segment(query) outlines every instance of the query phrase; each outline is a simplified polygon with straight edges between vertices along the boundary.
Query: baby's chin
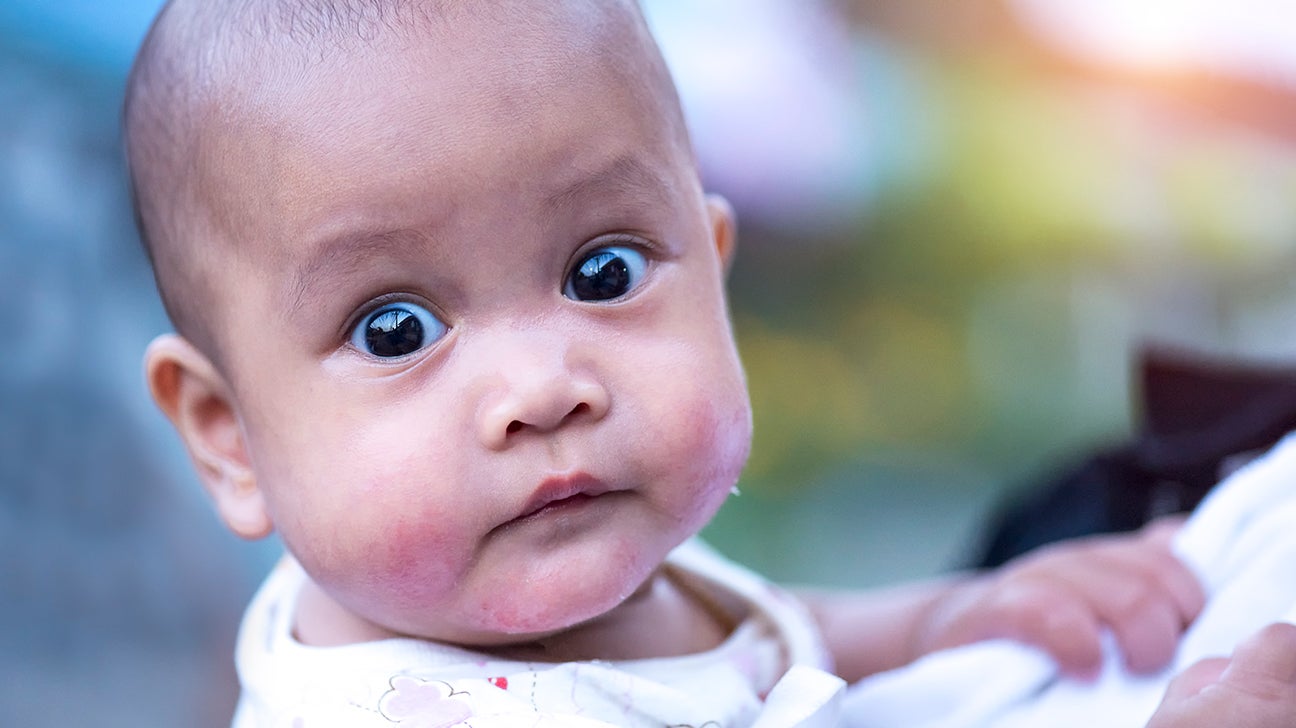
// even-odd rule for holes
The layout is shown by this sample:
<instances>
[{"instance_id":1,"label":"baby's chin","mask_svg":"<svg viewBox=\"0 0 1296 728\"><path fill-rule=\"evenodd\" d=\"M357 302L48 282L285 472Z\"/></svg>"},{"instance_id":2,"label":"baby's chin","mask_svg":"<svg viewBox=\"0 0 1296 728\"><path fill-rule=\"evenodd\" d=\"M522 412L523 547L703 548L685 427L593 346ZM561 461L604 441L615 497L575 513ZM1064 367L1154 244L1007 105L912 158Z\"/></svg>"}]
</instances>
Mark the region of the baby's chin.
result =
<instances>
[{"instance_id":1,"label":"baby's chin","mask_svg":"<svg viewBox=\"0 0 1296 728\"><path fill-rule=\"evenodd\" d=\"M651 618L645 620L644 608L652 612L654 605L654 580L650 577L625 597L618 596L601 609L592 601L548 602L544 610L528 610L524 608L495 623L498 630L471 644L463 645L494 655L499 658L526 661L559 662L581 661L593 659L635 659L645 657L643 644L627 636L642 633L644 622L653 623ZM498 611L493 617L504 616Z\"/></svg>"},{"instance_id":2,"label":"baby's chin","mask_svg":"<svg viewBox=\"0 0 1296 728\"><path fill-rule=\"evenodd\" d=\"M350 602L350 610L395 635L425 639L468 648L493 648L552 638L607 616L633 596L647 581L666 556L638 548L625 549L628 543L606 543L595 553L576 554L544 564L539 568L486 569L491 575L483 580L469 580L470 587L453 598L406 586L403 590L361 589Z\"/></svg>"},{"instance_id":3,"label":"baby's chin","mask_svg":"<svg viewBox=\"0 0 1296 728\"><path fill-rule=\"evenodd\" d=\"M610 559L596 567L575 565L559 576L531 582L521 589L515 586L505 598L483 605L481 625L499 636L502 643L553 636L599 620L616 611L639 591L660 564L660 560L616 565Z\"/></svg>"}]
</instances>

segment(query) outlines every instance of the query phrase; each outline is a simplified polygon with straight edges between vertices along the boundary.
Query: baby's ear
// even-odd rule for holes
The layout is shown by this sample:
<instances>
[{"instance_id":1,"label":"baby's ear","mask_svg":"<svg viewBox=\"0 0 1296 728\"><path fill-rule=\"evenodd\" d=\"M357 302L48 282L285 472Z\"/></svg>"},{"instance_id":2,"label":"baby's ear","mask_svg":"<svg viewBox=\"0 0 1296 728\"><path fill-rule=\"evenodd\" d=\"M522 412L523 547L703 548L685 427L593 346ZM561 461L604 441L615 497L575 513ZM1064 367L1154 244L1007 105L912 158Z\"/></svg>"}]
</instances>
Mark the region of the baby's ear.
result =
<instances>
[{"instance_id":1,"label":"baby's ear","mask_svg":"<svg viewBox=\"0 0 1296 728\"><path fill-rule=\"evenodd\" d=\"M204 485L226 525L237 535L246 539L256 539L268 535L273 527L262 493L257 485L232 395L223 377L208 358L184 338L174 334L163 334L150 343L145 356L145 371L148 385L155 401L179 433Z\"/></svg>"},{"instance_id":2,"label":"baby's ear","mask_svg":"<svg viewBox=\"0 0 1296 728\"><path fill-rule=\"evenodd\" d=\"M715 245L726 275L731 267L737 242L736 235L736 220L734 210L730 204L724 197L714 194L707 194L706 203L713 241Z\"/></svg>"}]
</instances>

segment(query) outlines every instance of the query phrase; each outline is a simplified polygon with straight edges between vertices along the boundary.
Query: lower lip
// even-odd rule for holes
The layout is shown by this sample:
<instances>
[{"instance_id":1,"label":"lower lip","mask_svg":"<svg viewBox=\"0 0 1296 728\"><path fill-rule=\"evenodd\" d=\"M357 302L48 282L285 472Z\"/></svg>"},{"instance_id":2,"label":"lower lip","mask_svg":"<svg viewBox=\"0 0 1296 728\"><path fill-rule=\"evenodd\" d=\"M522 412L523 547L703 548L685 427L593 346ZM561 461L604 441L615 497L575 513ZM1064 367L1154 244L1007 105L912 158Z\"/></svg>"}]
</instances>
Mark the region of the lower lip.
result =
<instances>
[{"instance_id":1,"label":"lower lip","mask_svg":"<svg viewBox=\"0 0 1296 728\"><path fill-rule=\"evenodd\" d=\"M524 521L542 518L548 516L568 513L579 509L594 500L597 497L585 494L579 494L549 503L540 509L518 519Z\"/></svg>"}]
</instances>

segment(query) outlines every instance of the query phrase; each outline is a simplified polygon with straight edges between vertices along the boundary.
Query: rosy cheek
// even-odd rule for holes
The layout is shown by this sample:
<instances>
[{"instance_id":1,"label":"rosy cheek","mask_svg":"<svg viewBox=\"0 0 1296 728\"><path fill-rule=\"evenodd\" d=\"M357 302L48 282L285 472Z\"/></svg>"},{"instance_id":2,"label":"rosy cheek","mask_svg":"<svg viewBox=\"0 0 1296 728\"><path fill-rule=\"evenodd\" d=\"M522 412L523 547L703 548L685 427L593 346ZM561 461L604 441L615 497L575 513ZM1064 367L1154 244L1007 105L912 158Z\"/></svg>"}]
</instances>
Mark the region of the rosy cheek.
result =
<instances>
[{"instance_id":1,"label":"rosy cheek","mask_svg":"<svg viewBox=\"0 0 1296 728\"><path fill-rule=\"evenodd\" d=\"M698 454L704 462L708 460L719 475L731 475L736 478L749 453L752 431L750 404L742 387L736 387L728 393L722 389L702 391L693 399L691 410L684 415L692 426L691 438L700 450Z\"/></svg>"},{"instance_id":2,"label":"rosy cheek","mask_svg":"<svg viewBox=\"0 0 1296 728\"><path fill-rule=\"evenodd\" d=\"M743 403L727 413L721 413L714 435L713 448L717 454L716 465L721 471L719 475L736 481L749 455L752 435L752 424L750 408L744 397Z\"/></svg>"},{"instance_id":3,"label":"rosy cheek","mask_svg":"<svg viewBox=\"0 0 1296 728\"><path fill-rule=\"evenodd\" d=\"M455 519L430 506L421 507L407 499L393 499L390 492L380 499L373 494L333 513L326 524L306 535L309 544L293 544L300 560L324 588L358 614L378 624L400 632L423 633L429 626L416 621L441 611L455 599L456 587L469 560L467 540L456 529Z\"/></svg>"},{"instance_id":4,"label":"rosy cheek","mask_svg":"<svg viewBox=\"0 0 1296 728\"><path fill-rule=\"evenodd\" d=\"M684 510L690 514L689 519L698 527L710 517L723 501L738 478L749 453L751 437L751 419L745 398L735 397L728 399L701 396L693 399L689 405L681 409L677 422L683 425L678 432L679 462L685 463L688 471L685 475L692 488L682 495L688 500Z\"/></svg>"},{"instance_id":5,"label":"rosy cheek","mask_svg":"<svg viewBox=\"0 0 1296 728\"><path fill-rule=\"evenodd\" d=\"M372 559L367 580L370 588L391 602L393 607L417 607L442 602L453 588L467 559L465 539L442 527L449 525L453 528L453 519L443 514L420 515L394 514L389 525L377 532L371 549Z\"/></svg>"}]
</instances>

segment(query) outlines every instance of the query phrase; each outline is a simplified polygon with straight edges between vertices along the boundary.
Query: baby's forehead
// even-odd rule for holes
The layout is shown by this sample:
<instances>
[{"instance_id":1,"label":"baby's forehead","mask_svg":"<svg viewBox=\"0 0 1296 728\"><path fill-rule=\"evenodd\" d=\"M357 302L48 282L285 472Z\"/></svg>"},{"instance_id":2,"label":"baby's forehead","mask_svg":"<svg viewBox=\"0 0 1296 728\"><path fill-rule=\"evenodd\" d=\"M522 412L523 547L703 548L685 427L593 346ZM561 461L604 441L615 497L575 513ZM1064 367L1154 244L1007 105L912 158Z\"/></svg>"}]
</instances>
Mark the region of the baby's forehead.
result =
<instances>
[{"instance_id":1,"label":"baby's forehead","mask_svg":"<svg viewBox=\"0 0 1296 728\"><path fill-rule=\"evenodd\" d=\"M345 114L370 113L360 106L404 93L386 72L364 74L377 88L346 89L350 69L399 66L432 76L472 72L477 61L521 83L542 67L551 75L565 69L555 58L597 58L596 67L617 77L607 80L636 91L634 113L688 145L672 87L634 0L248 0L233 3L208 0L173 0L156 24L138 58L127 103L127 142L143 236L154 260L160 288L174 318L202 322L210 309L180 292L194 289L228 251L192 241L206 238L236 245L238 236L228 234L240 214L262 203L261 196L292 187L265 173L263 150L282 151L275 147L284 120L299 112L323 118L345 108ZM470 86L452 104L501 103L498 86L482 90ZM328 144L328 135L307 133L295 140ZM457 69L441 68L435 61L449 55ZM589 80L557 77L543 80L569 84ZM338 131L337 118L324 118L330 131Z\"/></svg>"},{"instance_id":2,"label":"baby's forehead","mask_svg":"<svg viewBox=\"0 0 1296 728\"><path fill-rule=\"evenodd\" d=\"M236 55L244 55L257 63L281 61L290 56L309 62L367 50L398 52L409 43L465 38L502 29L514 35L543 35L556 44L575 42L591 52L600 40L593 35L620 36L643 20L635 0L255 0L238 4L186 0L200 7L190 15L207 37L219 40ZM526 72L526 64L519 64L518 72Z\"/></svg>"},{"instance_id":3,"label":"baby's forehead","mask_svg":"<svg viewBox=\"0 0 1296 728\"><path fill-rule=\"evenodd\" d=\"M194 135L219 148L212 160L285 150L277 144L285 134L307 147L316 142L326 154L337 145L357 142L344 134L342 119L359 120L405 108L411 92L423 95L426 105L446 108L436 128L470 145L473 130L452 111L456 107L510 114L510 105L546 103L546 91L565 86L636 88L633 94L604 94L609 110L616 99L633 104L635 109L619 108L611 113L630 113L663 128L680 127L673 88L633 2L614 0L542 0L403 2L375 0L334 0L350 12L321 13L318 2L270 2L250 32L239 32L221 78L206 85L209 93L198 99ZM396 143L400 140L369 139L365 143Z\"/></svg>"},{"instance_id":4,"label":"baby's forehead","mask_svg":"<svg viewBox=\"0 0 1296 728\"><path fill-rule=\"evenodd\" d=\"M215 20L209 6L195 14L225 26L206 34L216 47L203 62L186 64L198 78L177 79L177 85L194 87L186 106L193 134L200 137L225 131L264 136L285 113L303 110L319 115L354 110L363 101L406 93L396 68L451 82L481 66L497 69L477 87L456 87L454 96L435 101L449 105L506 104L512 100L508 88L542 89L548 84L593 83L632 84L652 96L637 113L658 112L674 118L675 93L635 2L628 0L430 0L419 2L385 0L255 0L234 16ZM575 62L600 57L601 63Z\"/></svg>"}]
</instances>

